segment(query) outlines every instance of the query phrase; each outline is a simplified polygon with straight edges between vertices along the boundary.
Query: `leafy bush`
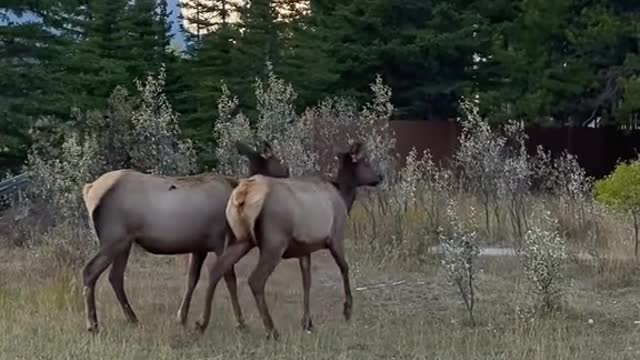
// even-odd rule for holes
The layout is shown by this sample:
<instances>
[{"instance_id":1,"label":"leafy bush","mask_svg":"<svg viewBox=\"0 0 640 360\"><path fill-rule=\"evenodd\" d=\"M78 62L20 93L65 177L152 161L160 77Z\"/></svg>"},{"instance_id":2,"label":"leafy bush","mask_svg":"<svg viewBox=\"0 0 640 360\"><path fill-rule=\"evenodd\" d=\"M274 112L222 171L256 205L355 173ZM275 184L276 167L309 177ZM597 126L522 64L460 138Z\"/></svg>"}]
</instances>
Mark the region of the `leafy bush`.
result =
<instances>
[{"instance_id":1,"label":"leafy bush","mask_svg":"<svg viewBox=\"0 0 640 360\"><path fill-rule=\"evenodd\" d=\"M462 132L459 141L459 148L454 157L454 164L458 170L461 189L473 193L484 210L485 230L487 234L496 235L495 230L492 234L491 218L495 218L495 226L497 231L501 230L502 211L503 203L506 203L512 227L513 233L521 237L526 226L527 211L524 205L529 195L532 172L531 159L526 150L525 142L527 138L522 123L509 122L501 129L492 129L488 121L480 116L477 104L464 99L461 103L464 116L461 120Z\"/></svg>"},{"instance_id":2,"label":"leafy bush","mask_svg":"<svg viewBox=\"0 0 640 360\"><path fill-rule=\"evenodd\" d=\"M195 154L190 141L181 139L181 133L178 123L178 114L173 111L164 93L165 79L166 75L163 66L155 79L150 73L144 83L136 80L135 83L140 95L141 102L139 108L135 110L132 116L133 130L129 150L133 167L147 173L167 175L186 175L192 173L195 168Z\"/></svg>"},{"instance_id":3,"label":"leafy bush","mask_svg":"<svg viewBox=\"0 0 640 360\"><path fill-rule=\"evenodd\" d=\"M69 262L82 261L88 245L87 239L91 233L82 196L83 185L94 180L105 171L126 167L132 167L142 171L167 175L187 174L193 171L195 158L189 141L181 140L176 116L164 95L164 70L156 77L149 75L144 83L136 82L140 94L138 99L131 98L123 88L117 87L110 97L108 107L103 111L74 112L74 118L66 123L50 118L41 118L32 130L34 144L30 150L26 170L31 181L27 195L31 224L35 225L37 236L32 242L48 241L59 258Z\"/></svg>"},{"instance_id":4,"label":"leafy bush","mask_svg":"<svg viewBox=\"0 0 640 360\"><path fill-rule=\"evenodd\" d=\"M458 289L468 313L471 323L475 324L473 314L475 302L475 277L477 272L476 261L479 254L478 237L477 232L472 227L470 230L458 216L458 211L455 210L455 203L451 202L447 210L447 217L451 224L451 229L447 232L441 229L441 238L444 257L442 261L450 281Z\"/></svg>"},{"instance_id":5,"label":"leafy bush","mask_svg":"<svg viewBox=\"0 0 640 360\"><path fill-rule=\"evenodd\" d=\"M272 67L268 64L267 83L263 84L258 78L256 82L256 95L259 118L257 122L256 137L270 142L274 150L289 166L292 176L307 175L315 174L319 171L317 155L313 146L313 138L314 134L310 131L312 127L308 118L297 116L294 103L298 95L290 84L279 78L273 73Z\"/></svg>"},{"instance_id":6,"label":"leafy bush","mask_svg":"<svg viewBox=\"0 0 640 360\"><path fill-rule=\"evenodd\" d=\"M32 149L28 156L27 173L32 183L29 189L28 196L32 207L38 208L40 213L44 212L53 221L53 225L67 224L76 227L85 224L84 216L77 216L84 213L84 204L82 198L81 185L92 180L102 169L104 165L104 161L99 151L96 139L92 136L85 136L84 140L77 132L71 132L67 136L59 151L48 152L46 147Z\"/></svg>"},{"instance_id":7,"label":"leafy bush","mask_svg":"<svg viewBox=\"0 0 640 360\"><path fill-rule=\"evenodd\" d=\"M42 233L38 232L29 240L33 244L39 244L42 240L52 251L50 253L66 263L77 264L85 258L89 244L86 239L90 236L88 220L82 196L82 184L92 181L104 166L104 161L99 151L96 139L92 136L84 136L84 140L77 132L71 132L67 136L59 152L53 151L49 153L32 150L28 155L27 172L32 184L29 188L27 194L30 213L35 221L35 229L40 229ZM41 147L39 151L45 151L46 147ZM51 153L56 154L54 158Z\"/></svg>"},{"instance_id":8,"label":"leafy bush","mask_svg":"<svg viewBox=\"0 0 640 360\"><path fill-rule=\"evenodd\" d=\"M238 102L237 98L231 95L224 84L218 104L220 118L213 131L219 145L216 155L218 162L216 171L243 176L245 167L243 159L231 154L233 143L237 140L253 141L265 140L270 142L274 151L290 168L292 176L324 174L335 171L335 154L346 147L348 140L359 139L366 143L373 163L389 167L394 165L391 154L395 141L388 127L388 121L391 114L390 91L379 79L372 86L374 98L372 102L365 105L359 113L354 104L343 99L327 99L314 107L308 108L300 114L296 113L294 103L297 98L297 94L290 84L274 75L271 65L267 64L268 71L266 82L256 78L256 94L258 117L253 128L248 118L240 112L236 113Z\"/></svg>"},{"instance_id":9,"label":"leafy bush","mask_svg":"<svg viewBox=\"0 0 640 360\"><path fill-rule=\"evenodd\" d=\"M565 242L559 234L557 230L558 226L557 220L552 218L550 212L545 211L541 224L534 224L525 234L523 247L517 251L526 275L531 284L531 292L540 299L540 303L547 312L554 309L561 294L560 282L562 278L562 272L566 257L566 253Z\"/></svg>"},{"instance_id":10,"label":"leafy bush","mask_svg":"<svg viewBox=\"0 0 640 360\"><path fill-rule=\"evenodd\" d=\"M242 175L247 174L248 170L246 159L236 151L235 144L238 140L247 143L251 143L255 142L254 135L247 118L241 113L234 115L238 107L239 101L237 97L232 96L227 86L223 82L222 87L222 94L218 102L218 110L219 116L214 128L213 135L217 139L218 144L215 155L218 163L217 170L219 173L229 175Z\"/></svg>"},{"instance_id":11,"label":"leafy bush","mask_svg":"<svg viewBox=\"0 0 640 360\"><path fill-rule=\"evenodd\" d=\"M608 175L605 179L598 180L595 184L596 193L595 196L598 201L617 210L623 211L631 215L633 221L635 246L634 255L638 257L639 237L639 227L638 218L640 214L640 160L628 163L621 163L617 165L612 174Z\"/></svg>"},{"instance_id":12,"label":"leafy bush","mask_svg":"<svg viewBox=\"0 0 640 360\"><path fill-rule=\"evenodd\" d=\"M127 90L123 87L117 86L114 90L109 98L107 107L104 112L98 111L92 111L87 113L83 122L86 126L85 132L96 134L96 138L100 150L105 160L105 170L109 170L123 168L128 168L132 167L131 156L131 150L133 126L132 120L133 112L137 105L137 98L130 96Z\"/></svg>"}]
</instances>

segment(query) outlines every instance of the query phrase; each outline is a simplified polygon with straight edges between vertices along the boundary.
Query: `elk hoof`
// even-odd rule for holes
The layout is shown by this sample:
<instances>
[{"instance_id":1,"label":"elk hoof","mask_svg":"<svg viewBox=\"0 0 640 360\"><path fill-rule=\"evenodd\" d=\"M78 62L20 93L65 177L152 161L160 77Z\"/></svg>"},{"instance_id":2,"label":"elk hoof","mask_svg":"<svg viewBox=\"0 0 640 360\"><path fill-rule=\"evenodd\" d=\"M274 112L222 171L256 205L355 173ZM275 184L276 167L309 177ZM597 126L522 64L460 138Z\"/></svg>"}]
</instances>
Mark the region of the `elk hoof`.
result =
<instances>
[{"instance_id":1,"label":"elk hoof","mask_svg":"<svg viewBox=\"0 0 640 360\"><path fill-rule=\"evenodd\" d=\"M187 316L182 314L181 312L178 312L176 319L179 324L183 326L185 326L187 323Z\"/></svg>"},{"instance_id":2,"label":"elk hoof","mask_svg":"<svg viewBox=\"0 0 640 360\"><path fill-rule=\"evenodd\" d=\"M308 333L312 333L314 329L314 327L311 319L306 320L308 321L303 320L302 323L302 329Z\"/></svg>"},{"instance_id":3,"label":"elk hoof","mask_svg":"<svg viewBox=\"0 0 640 360\"><path fill-rule=\"evenodd\" d=\"M345 303L344 306L343 314L346 321L348 321L351 319L352 313L352 305L349 303Z\"/></svg>"},{"instance_id":4,"label":"elk hoof","mask_svg":"<svg viewBox=\"0 0 640 360\"><path fill-rule=\"evenodd\" d=\"M272 340L278 341L280 338L280 336L277 330L274 329L269 332L268 332L266 336L267 340Z\"/></svg>"},{"instance_id":5,"label":"elk hoof","mask_svg":"<svg viewBox=\"0 0 640 360\"><path fill-rule=\"evenodd\" d=\"M236 325L236 329L241 332L247 332L248 330L248 328L246 324L244 323L240 323Z\"/></svg>"},{"instance_id":6,"label":"elk hoof","mask_svg":"<svg viewBox=\"0 0 640 360\"><path fill-rule=\"evenodd\" d=\"M205 322L200 321L196 321L195 326L195 330L199 333L201 334L204 333L206 327L203 323Z\"/></svg>"},{"instance_id":7,"label":"elk hoof","mask_svg":"<svg viewBox=\"0 0 640 360\"><path fill-rule=\"evenodd\" d=\"M97 323L89 323L87 326L87 331L91 333L96 334L99 332L98 325Z\"/></svg>"}]
</instances>

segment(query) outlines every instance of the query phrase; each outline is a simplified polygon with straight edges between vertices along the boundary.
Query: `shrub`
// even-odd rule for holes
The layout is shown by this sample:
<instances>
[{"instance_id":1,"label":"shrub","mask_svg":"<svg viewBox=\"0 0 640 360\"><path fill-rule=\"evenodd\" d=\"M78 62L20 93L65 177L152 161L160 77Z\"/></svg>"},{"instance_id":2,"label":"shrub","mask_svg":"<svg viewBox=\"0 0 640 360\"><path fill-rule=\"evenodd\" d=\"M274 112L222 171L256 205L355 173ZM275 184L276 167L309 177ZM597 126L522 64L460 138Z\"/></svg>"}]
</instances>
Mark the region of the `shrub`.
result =
<instances>
[{"instance_id":1,"label":"shrub","mask_svg":"<svg viewBox=\"0 0 640 360\"><path fill-rule=\"evenodd\" d=\"M500 130L493 130L487 120L480 117L477 104L464 99L461 104L464 115L462 121L462 132L459 142L460 146L454 157L454 163L460 172L459 177L461 189L468 191L475 195L484 210L485 230L487 234L498 235L491 232L491 212L499 232L501 224L501 203L506 201L514 235L521 236L526 225L527 212L524 204L529 194L532 170L529 157L525 146L526 136L522 123L509 122Z\"/></svg>"},{"instance_id":2,"label":"shrub","mask_svg":"<svg viewBox=\"0 0 640 360\"><path fill-rule=\"evenodd\" d=\"M239 175L245 166L242 158L230 154L236 150L231 148L236 140L256 141L265 140L270 142L274 151L290 168L292 175L314 175L335 171L335 151L344 149L349 140L359 139L367 144L373 164L379 164L384 168L392 168L395 164L391 152L395 142L387 123L391 114L390 91L379 79L372 86L374 100L363 107L362 111L358 112L354 104L344 99L327 99L321 102L315 107L306 108L300 115L296 113L294 103L297 98L297 94L290 84L275 75L271 66L267 64L268 71L266 81L256 79L256 96L258 118L253 129L250 121L241 113L231 116L237 110L238 99L232 96L224 84L221 98L218 103L220 118L214 129L214 134L220 146L217 152L217 171Z\"/></svg>"},{"instance_id":3,"label":"shrub","mask_svg":"<svg viewBox=\"0 0 640 360\"><path fill-rule=\"evenodd\" d=\"M162 66L156 79L149 73L144 84L136 79L135 83L140 95L140 107L134 111L132 116L133 130L129 147L133 167L147 173L166 175L186 175L192 173L195 168L195 154L190 140L181 140L181 133L178 123L178 114L173 111L164 93L165 80L166 74Z\"/></svg>"},{"instance_id":4,"label":"shrub","mask_svg":"<svg viewBox=\"0 0 640 360\"><path fill-rule=\"evenodd\" d=\"M605 179L598 180L595 184L596 193L595 196L598 201L617 210L623 211L631 215L633 222L635 246L634 255L638 257L639 237L639 228L638 217L640 213L640 160L628 163L621 163L617 165L612 174L608 175Z\"/></svg>"},{"instance_id":5,"label":"shrub","mask_svg":"<svg viewBox=\"0 0 640 360\"><path fill-rule=\"evenodd\" d=\"M117 87L111 95L107 109L103 111L74 112L72 121L64 122L51 118L41 118L31 131L34 143L29 152L26 168L31 184L27 193L30 212L30 221L38 223L38 239L31 239L38 242L44 237L53 248L57 258L72 262L82 259L88 244L87 239L91 233L82 197L82 185L94 180L105 171L126 167L132 167L145 172L168 175L184 175L193 171L195 158L189 141L181 141L176 115L164 95L164 68L156 78L149 75L144 83L135 81L140 93L139 103L122 88Z\"/></svg>"},{"instance_id":6,"label":"shrub","mask_svg":"<svg viewBox=\"0 0 640 360\"><path fill-rule=\"evenodd\" d=\"M558 226L557 220L553 219L549 211L544 211L541 224L534 224L525 234L523 247L518 250L518 255L520 259L527 277L531 284L530 288L534 295L540 300L540 304L547 312L554 309L561 294L561 289L559 283L561 280L563 267L566 257L565 243L563 238L559 234L557 230Z\"/></svg>"},{"instance_id":7,"label":"shrub","mask_svg":"<svg viewBox=\"0 0 640 360\"><path fill-rule=\"evenodd\" d=\"M132 167L131 158L131 149L133 141L131 137L133 129L132 117L136 105L136 98L130 96L127 90L123 87L117 86L113 91L108 100L107 108L103 111L91 111L86 114L83 122L86 126L85 132L95 134L97 134L96 138L100 152L104 156L105 166L104 171Z\"/></svg>"},{"instance_id":8,"label":"shrub","mask_svg":"<svg viewBox=\"0 0 640 360\"><path fill-rule=\"evenodd\" d=\"M232 96L227 86L223 83L221 88L222 94L218 102L218 110L219 116L214 128L213 134L217 141L218 145L215 153L217 161L216 171L223 174L230 175L243 176L248 173L248 169L246 161L244 157L237 153L235 146L236 141L242 141L248 143L253 143L255 137L249 123L249 120L241 113L234 114L237 110L239 102L238 97Z\"/></svg>"},{"instance_id":9,"label":"shrub","mask_svg":"<svg viewBox=\"0 0 640 360\"><path fill-rule=\"evenodd\" d=\"M32 183L27 192L28 204L31 214L37 216L31 220L36 220L37 237L31 237L30 242L37 244L44 240L46 245L51 249L50 254L68 264L76 264L83 260L89 246L87 240L91 234L82 196L82 185L93 180L104 166L104 161L98 150L98 144L94 136L87 136L81 137L77 132L70 132L62 145L59 153L53 151L55 158L48 154L37 151L46 149L42 143L28 154L27 173Z\"/></svg>"},{"instance_id":10,"label":"shrub","mask_svg":"<svg viewBox=\"0 0 640 360\"><path fill-rule=\"evenodd\" d=\"M39 151L35 148L28 154L27 173L32 183L28 191L28 195L32 208L36 207L47 212L54 225L63 224L82 227L87 220L77 214L84 214L82 195L82 185L93 180L96 175L104 167L104 162L99 152L96 139L92 136L85 136L84 141L78 133L70 132L62 145L59 153L54 151L50 153L44 152L44 148Z\"/></svg>"},{"instance_id":11,"label":"shrub","mask_svg":"<svg viewBox=\"0 0 640 360\"><path fill-rule=\"evenodd\" d=\"M475 265L479 252L477 231L472 228L470 230L458 216L458 212L455 208L455 203L451 202L447 210L447 215L451 225L451 229L447 232L441 229L441 238L444 257L442 261L450 281L453 285L457 287L467 310L471 323L476 324L473 315L475 300L475 277L477 270Z\"/></svg>"},{"instance_id":12,"label":"shrub","mask_svg":"<svg viewBox=\"0 0 640 360\"><path fill-rule=\"evenodd\" d=\"M364 105L357 118L358 125L357 130L357 138L365 140L369 156L373 164L378 167L380 171L386 174L390 174L395 170L397 158L393 152L396 142L395 135L389 126L389 121L393 112L393 106L391 102L391 88L384 84L380 75L376 75L376 81L369 86L374 96L371 102Z\"/></svg>"},{"instance_id":13,"label":"shrub","mask_svg":"<svg viewBox=\"0 0 640 360\"><path fill-rule=\"evenodd\" d=\"M255 93L259 117L257 122L256 137L270 142L274 150L285 163L289 166L292 176L307 175L315 175L319 171L317 155L313 146L313 129L308 118L297 116L294 103L298 96L291 85L276 76L269 62L268 65L267 81L264 85L260 79L256 79L256 89Z\"/></svg>"}]
</instances>

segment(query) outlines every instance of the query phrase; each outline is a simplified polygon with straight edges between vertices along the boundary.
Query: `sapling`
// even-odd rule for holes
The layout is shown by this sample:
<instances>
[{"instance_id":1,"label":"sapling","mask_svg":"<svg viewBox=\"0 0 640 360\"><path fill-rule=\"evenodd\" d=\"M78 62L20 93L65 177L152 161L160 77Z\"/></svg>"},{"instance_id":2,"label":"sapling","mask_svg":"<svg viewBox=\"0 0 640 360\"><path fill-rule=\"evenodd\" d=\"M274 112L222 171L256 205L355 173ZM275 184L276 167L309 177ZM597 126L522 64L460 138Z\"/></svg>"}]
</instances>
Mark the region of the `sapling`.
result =
<instances>
[{"instance_id":1,"label":"sapling","mask_svg":"<svg viewBox=\"0 0 640 360\"><path fill-rule=\"evenodd\" d=\"M525 234L523 246L516 251L523 266L525 273L531 285L530 289L533 293L540 301L539 305L541 305L547 312L554 309L561 295L561 289L560 284L563 269L567 255L564 240L557 231L558 225L557 220L551 217L550 211L544 211L541 224L533 224Z\"/></svg>"},{"instance_id":2,"label":"sapling","mask_svg":"<svg viewBox=\"0 0 640 360\"><path fill-rule=\"evenodd\" d=\"M440 237L444 255L442 262L444 266L451 283L458 288L464 304L467 310L471 324L475 326L475 321L473 313L475 304L475 276L477 271L476 264L476 260L479 254L478 235L476 229L467 227L459 217L455 207L455 203L451 201L447 210L447 215L452 226L450 230L445 232L440 228ZM476 212L471 209L472 213Z\"/></svg>"}]
</instances>

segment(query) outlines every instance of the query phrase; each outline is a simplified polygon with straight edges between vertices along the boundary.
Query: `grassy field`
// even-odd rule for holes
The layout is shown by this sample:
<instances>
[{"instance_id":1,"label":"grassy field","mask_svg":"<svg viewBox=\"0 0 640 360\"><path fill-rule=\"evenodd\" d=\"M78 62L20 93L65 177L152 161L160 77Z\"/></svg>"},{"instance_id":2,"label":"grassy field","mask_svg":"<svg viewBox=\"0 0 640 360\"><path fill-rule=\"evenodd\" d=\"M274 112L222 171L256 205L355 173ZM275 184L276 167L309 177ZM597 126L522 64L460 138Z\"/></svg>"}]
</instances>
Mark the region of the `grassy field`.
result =
<instances>
[{"instance_id":1,"label":"grassy field","mask_svg":"<svg viewBox=\"0 0 640 360\"><path fill-rule=\"evenodd\" d=\"M304 333L299 325L302 311L301 280L296 260L283 261L267 284L267 299L282 338L279 342L267 340L246 280L256 260L255 250L241 261L238 268L240 299L250 330L246 333L237 332L226 289L221 282L216 295L211 325L203 335L197 335L191 328L200 314L206 270L196 291L187 328L183 329L175 319L185 280L185 264L173 257L133 253L127 270L126 287L131 302L141 321L138 327L127 324L104 275L98 283L97 298L101 333L92 336L85 331L84 312L78 269L68 269L53 265L41 251L2 249L0 256L0 358L6 359L397 359L640 359L640 271L633 261L608 263L605 267L574 262L569 265L563 309L551 317L522 317L517 310L529 304L525 282L515 257L482 257L478 287L477 326L468 325L459 296L438 267L436 258L420 272L400 271L389 265L381 269L358 259L353 250L349 254L354 292L354 316L349 324L341 316L343 293L338 269L326 252L315 253L312 258L312 315L316 329L312 334Z\"/></svg>"}]
</instances>

